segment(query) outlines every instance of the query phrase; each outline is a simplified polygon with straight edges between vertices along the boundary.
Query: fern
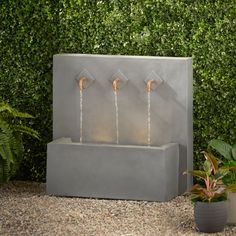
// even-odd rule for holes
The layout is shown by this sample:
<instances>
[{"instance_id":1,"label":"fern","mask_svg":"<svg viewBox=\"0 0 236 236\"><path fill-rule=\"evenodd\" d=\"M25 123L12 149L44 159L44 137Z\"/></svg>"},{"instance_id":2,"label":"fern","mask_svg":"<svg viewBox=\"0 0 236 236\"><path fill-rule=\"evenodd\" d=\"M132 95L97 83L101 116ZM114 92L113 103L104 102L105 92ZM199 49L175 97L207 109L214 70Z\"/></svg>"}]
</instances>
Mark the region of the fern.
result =
<instances>
[{"instance_id":1,"label":"fern","mask_svg":"<svg viewBox=\"0 0 236 236\"><path fill-rule=\"evenodd\" d=\"M10 178L11 177L10 174L10 164L8 160L6 160L0 159L0 183L2 183L7 182Z\"/></svg>"},{"instance_id":2,"label":"fern","mask_svg":"<svg viewBox=\"0 0 236 236\"><path fill-rule=\"evenodd\" d=\"M0 113L7 112L8 117L9 116L23 118L33 118L33 116L27 113L20 112L17 110L13 108L9 105L7 103L1 102L0 105Z\"/></svg>"},{"instance_id":3,"label":"fern","mask_svg":"<svg viewBox=\"0 0 236 236\"><path fill-rule=\"evenodd\" d=\"M10 175L10 162L7 160L3 160L3 180L4 182L8 182L11 176Z\"/></svg>"},{"instance_id":4,"label":"fern","mask_svg":"<svg viewBox=\"0 0 236 236\"><path fill-rule=\"evenodd\" d=\"M38 139L39 138L38 133L38 132L26 126L22 125L14 125L13 128L15 132L19 132L30 135L31 136Z\"/></svg>"},{"instance_id":5,"label":"fern","mask_svg":"<svg viewBox=\"0 0 236 236\"><path fill-rule=\"evenodd\" d=\"M29 135L35 138L39 138L38 132L22 124L22 118L32 118L34 117L27 113L20 112L12 107L6 103L1 102L0 105L0 184L9 180L15 173L17 169L22 158L23 153L24 149L23 142L22 138L24 134Z\"/></svg>"},{"instance_id":6,"label":"fern","mask_svg":"<svg viewBox=\"0 0 236 236\"><path fill-rule=\"evenodd\" d=\"M4 159L0 158L0 183L5 182L3 181L4 177L3 170L4 172L3 164L3 160Z\"/></svg>"}]
</instances>

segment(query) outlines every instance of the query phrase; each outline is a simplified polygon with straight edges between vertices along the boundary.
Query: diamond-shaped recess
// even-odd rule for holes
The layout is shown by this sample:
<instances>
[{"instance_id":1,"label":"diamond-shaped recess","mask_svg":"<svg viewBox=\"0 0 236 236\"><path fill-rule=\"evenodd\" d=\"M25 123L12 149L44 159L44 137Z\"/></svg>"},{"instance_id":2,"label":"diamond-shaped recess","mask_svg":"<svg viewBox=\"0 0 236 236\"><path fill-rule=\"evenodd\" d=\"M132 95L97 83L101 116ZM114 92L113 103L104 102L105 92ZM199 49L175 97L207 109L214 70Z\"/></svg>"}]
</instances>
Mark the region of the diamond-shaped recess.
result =
<instances>
[{"instance_id":1,"label":"diamond-shaped recess","mask_svg":"<svg viewBox=\"0 0 236 236\"><path fill-rule=\"evenodd\" d=\"M151 71L151 72L144 81L147 85L148 81L154 80L153 81L155 82L153 83L152 84L151 90L153 90L157 89L157 88L162 82L163 84L163 81L159 75L153 71Z\"/></svg>"},{"instance_id":2,"label":"diamond-shaped recess","mask_svg":"<svg viewBox=\"0 0 236 236\"><path fill-rule=\"evenodd\" d=\"M110 80L113 84L114 79L115 80L118 79L120 81L119 85L119 89L123 88L128 81L128 78L120 71L122 70L118 70L115 74L113 74Z\"/></svg>"},{"instance_id":3,"label":"diamond-shaped recess","mask_svg":"<svg viewBox=\"0 0 236 236\"><path fill-rule=\"evenodd\" d=\"M85 78L84 85L83 83L84 87L82 88L87 89L95 80L95 78L89 73L87 69L83 69L79 74L77 74L75 79L78 85L79 85L79 83L80 79Z\"/></svg>"}]
</instances>

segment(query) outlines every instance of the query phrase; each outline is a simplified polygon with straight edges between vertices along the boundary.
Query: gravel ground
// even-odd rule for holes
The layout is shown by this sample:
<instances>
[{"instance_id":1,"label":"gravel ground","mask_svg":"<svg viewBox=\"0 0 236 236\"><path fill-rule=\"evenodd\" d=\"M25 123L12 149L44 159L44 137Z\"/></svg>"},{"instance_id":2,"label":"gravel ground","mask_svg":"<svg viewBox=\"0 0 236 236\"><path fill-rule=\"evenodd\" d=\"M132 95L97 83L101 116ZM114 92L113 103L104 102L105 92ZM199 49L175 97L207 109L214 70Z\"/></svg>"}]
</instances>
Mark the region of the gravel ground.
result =
<instances>
[{"instance_id":1,"label":"gravel ground","mask_svg":"<svg viewBox=\"0 0 236 236\"><path fill-rule=\"evenodd\" d=\"M167 203L163 203L140 201L103 200L79 198L57 197L45 195L45 184L41 184L29 182L16 181L5 185L0 188L0 235L8 235L12 236L23 235L44 235L55 236L59 235L68 236L72 235L87 236L93 235L100 236L140 236L189 235L207 235L209 234L198 233L195 227L193 216L193 206L187 197L180 196ZM210 235L236 235L236 227L226 227L224 232Z\"/></svg>"}]
</instances>

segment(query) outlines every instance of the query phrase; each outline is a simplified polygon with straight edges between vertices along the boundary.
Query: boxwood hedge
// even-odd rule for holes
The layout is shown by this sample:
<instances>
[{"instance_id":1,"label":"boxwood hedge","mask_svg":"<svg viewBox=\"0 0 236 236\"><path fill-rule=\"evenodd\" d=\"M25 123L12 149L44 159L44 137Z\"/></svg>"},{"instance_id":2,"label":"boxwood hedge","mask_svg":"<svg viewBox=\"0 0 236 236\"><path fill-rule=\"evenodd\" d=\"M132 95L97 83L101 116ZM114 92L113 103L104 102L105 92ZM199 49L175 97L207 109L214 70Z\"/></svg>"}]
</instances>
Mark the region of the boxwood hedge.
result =
<instances>
[{"instance_id":1,"label":"boxwood hedge","mask_svg":"<svg viewBox=\"0 0 236 236\"><path fill-rule=\"evenodd\" d=\"M236 140L236 49L235 45L236 25L236 9L234 0L200 0L196 1L184 0L52 0L40 0L36 1L26 0L1 0L0 7L0 95L13 106L36 117L29 125L40 132L41 136L40 143L29 138L25 140L26 151L20 173L18 177L41 181L45 181L46 145L52 138L52 56L57 53L89 53L135 55L184 56L193 57L194 79L194 151L195 166L199 166L201 159L200 151L206 147L209 140L213 138L221 138L233 144Z\"/></svg>"}]
</instances>

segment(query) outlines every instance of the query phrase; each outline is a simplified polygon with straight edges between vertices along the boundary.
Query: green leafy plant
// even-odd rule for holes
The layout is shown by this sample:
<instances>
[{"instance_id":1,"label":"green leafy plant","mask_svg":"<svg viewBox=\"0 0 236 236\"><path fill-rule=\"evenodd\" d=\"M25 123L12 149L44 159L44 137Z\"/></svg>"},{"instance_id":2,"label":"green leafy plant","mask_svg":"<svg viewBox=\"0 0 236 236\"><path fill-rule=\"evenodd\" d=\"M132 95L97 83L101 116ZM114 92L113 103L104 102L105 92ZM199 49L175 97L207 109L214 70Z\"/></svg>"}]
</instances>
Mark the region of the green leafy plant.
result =
<instances>
[{"instance_id":1,"label":"green leafy plant","mask_svg":"<svg viewBox=\"0 0 236 236\"><path fill-rule=\"evenodd\" d=\"M221 162L224 167L229 167L231 170L223 179L224 184L228 185L232 184L236 184L236 171L233 169L236 168L236 143L232 145L229 144L221 140L217 139L212 139L207 145L217 151L218 154L220 154L222 160Z\"/></svg>"},{"instance_id":2,"label":"green leafy plant","mask_svg":"<svg viewBox=\"0 0 236 236\"><path fill-rule=\"evenodd\" d=\"M198 183L193 186L190 191L192 197L192 201L195 202L199 201L202 202L213 202L222 201L227 199L227 192L236 190L236 185L227 185L223 184L222 180L230 171L230 169L234 169L236 167L219 167L219 163L218 161L212 153L207 152L203 152L205 159L203 166L203 170L194 170L185 172L184 174L188 173L201 180L204 183Z\"/></svg>"},{"instance_id":3,"label":"green leafy plant","mask_svg":"<svg viewBox=\"0 0 236 236\"><path fill-rule=\"evenodd\" d=\"M235 160L236 160L236 143L232 145L231 145L221 140L217 139L212 139L208 144L208 146L212 147L214 149L221 155L226 159L230 161Z\"/></svg>"},{"instance_id":4,"label":"green leafy plant","mask_svg":"<svg viewBox=\"0 0 236 236\"><path fill-rule=\"evenodd\" d=\"M23 124L21 118L34 118L27 113L23 113L13 108L6 103L2 102L0 104L0 184L8 181L15 173L22 157L24 149L22 137L24 133L38 139L39 135L38 132L24 125Z\"/></svg>"}]
</instances>

